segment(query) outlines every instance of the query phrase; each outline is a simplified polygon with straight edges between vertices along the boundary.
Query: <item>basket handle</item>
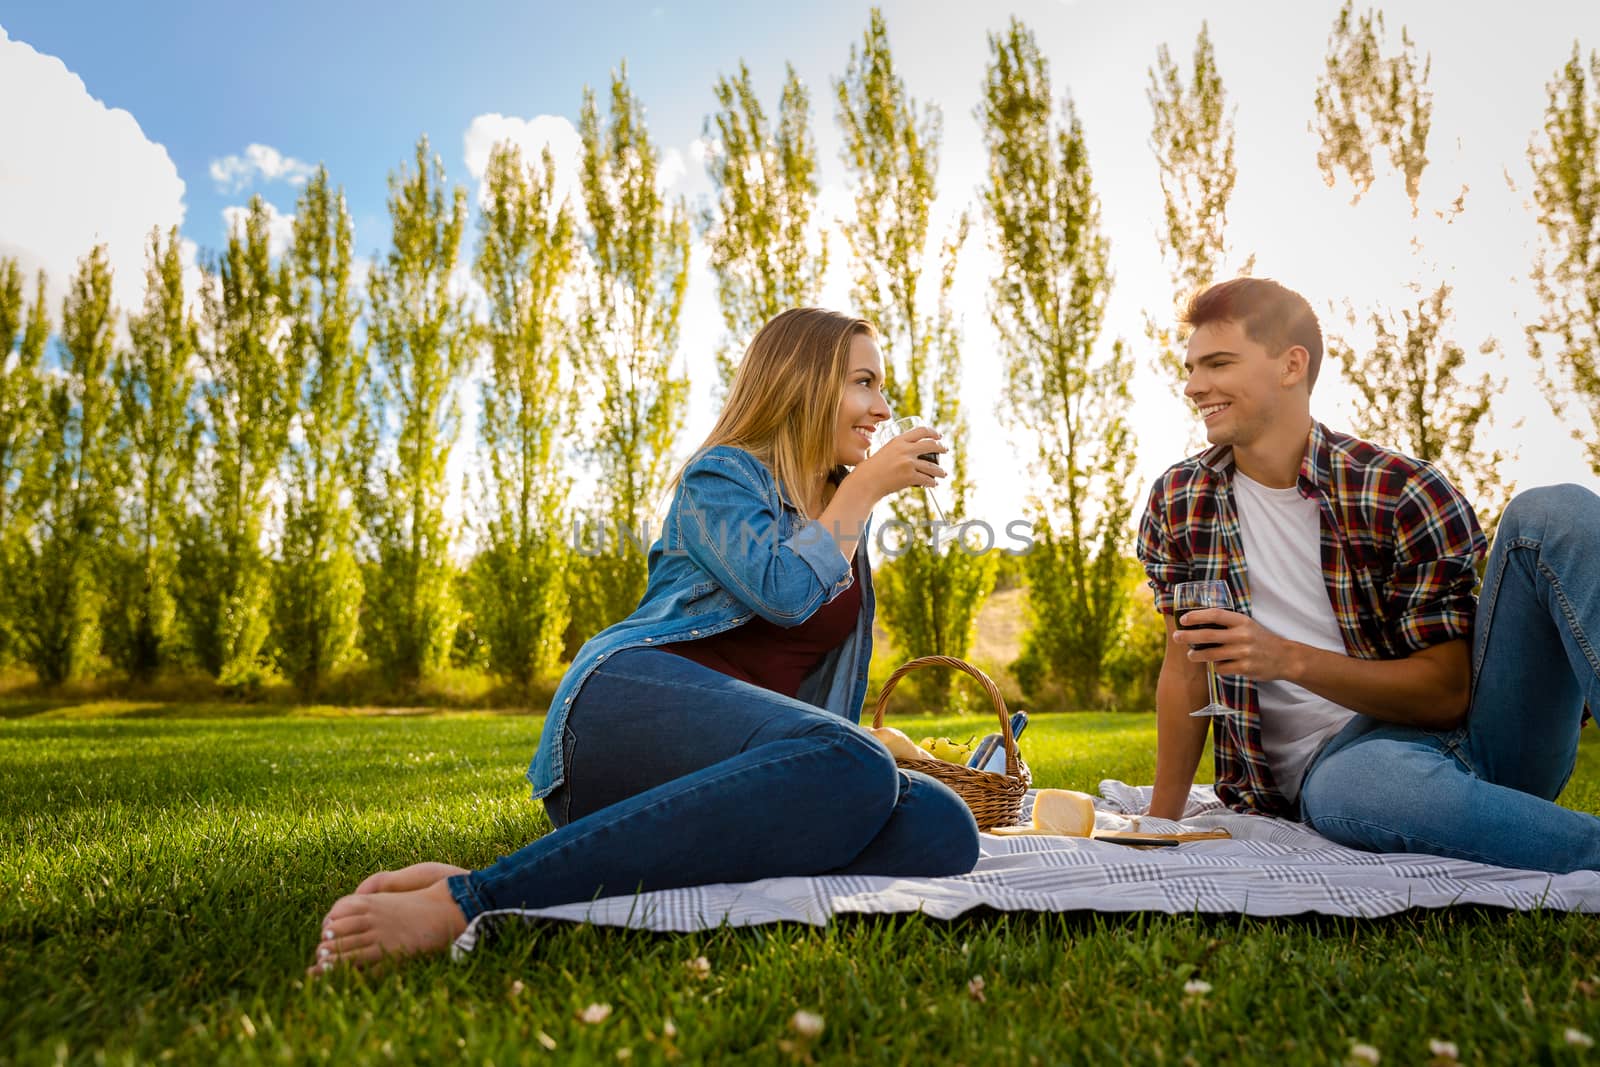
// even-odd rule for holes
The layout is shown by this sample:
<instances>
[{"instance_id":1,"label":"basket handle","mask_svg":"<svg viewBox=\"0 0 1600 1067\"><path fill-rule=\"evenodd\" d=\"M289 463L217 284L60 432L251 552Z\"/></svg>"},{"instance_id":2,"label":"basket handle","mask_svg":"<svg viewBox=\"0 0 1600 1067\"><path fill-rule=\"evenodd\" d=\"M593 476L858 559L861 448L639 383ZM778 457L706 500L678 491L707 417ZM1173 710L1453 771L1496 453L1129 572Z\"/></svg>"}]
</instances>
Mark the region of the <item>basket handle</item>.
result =
<instances>
[{"instance_id":1,"label":"basket handle","mask_svg":"<svg viewBox=\"0 0 1600 1067\"><path fill-rule=\"evenodd\" d=\"M879 692L873 716L873 728L882 727L889 696L901 678L915 670L931 666L947 667L962 671L978 681L992 702L1000 722L1000 733L1006 754L1006 775L1016 777L1021 773L1017 747L1011 733L1010 718L1004 699L995 683L982 671L964 660L950 656L935 655L920 657L909 661L898 668L890 675Z\"/></svg>"}]
</instances>

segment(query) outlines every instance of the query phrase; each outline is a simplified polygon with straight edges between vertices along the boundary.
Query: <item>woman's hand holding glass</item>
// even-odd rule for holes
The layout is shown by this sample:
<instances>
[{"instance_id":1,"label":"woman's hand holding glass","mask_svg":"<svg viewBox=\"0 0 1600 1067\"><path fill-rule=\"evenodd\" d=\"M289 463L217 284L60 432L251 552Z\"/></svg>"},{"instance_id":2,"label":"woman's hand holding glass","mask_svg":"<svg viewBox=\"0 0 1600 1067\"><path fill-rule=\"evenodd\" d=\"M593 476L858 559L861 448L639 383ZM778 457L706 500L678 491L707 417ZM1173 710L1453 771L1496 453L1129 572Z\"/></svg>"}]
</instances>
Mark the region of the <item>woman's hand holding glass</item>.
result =
<instances>
[{"instance_id":1,"label":"woman's hand holding glass","mask_svg":"<svg viewBox=\"0 0 1600 1067\"><path fill-rule=\"evenodd\" d=\"M937 432L921 416L907 416L882 423L874 436L873 458L885 454L906 473L918 476L915 480L900 482L891 492L904 488L919 487L932 490L940 478L948 477L950 472L949 449ZM946 522L944 513L934 493L930 491L927 496L939 521ZM909 457L909 466L904 466Z\"/></svg>"},{"instance_id":2,"label":"woman's hand holding glass","mask_svg":"<svg viewBox=\"0 0 1600 1067\"><path fill-rule=\"evenodd\" d=\"M915 416L882 423L874 437L874 446L868 458L855 468L852 477L865 475L881 498L908 488L930 488L949 473L936 461L938 455L949 451L936 432Z\"/></svg>"}]
</instances>

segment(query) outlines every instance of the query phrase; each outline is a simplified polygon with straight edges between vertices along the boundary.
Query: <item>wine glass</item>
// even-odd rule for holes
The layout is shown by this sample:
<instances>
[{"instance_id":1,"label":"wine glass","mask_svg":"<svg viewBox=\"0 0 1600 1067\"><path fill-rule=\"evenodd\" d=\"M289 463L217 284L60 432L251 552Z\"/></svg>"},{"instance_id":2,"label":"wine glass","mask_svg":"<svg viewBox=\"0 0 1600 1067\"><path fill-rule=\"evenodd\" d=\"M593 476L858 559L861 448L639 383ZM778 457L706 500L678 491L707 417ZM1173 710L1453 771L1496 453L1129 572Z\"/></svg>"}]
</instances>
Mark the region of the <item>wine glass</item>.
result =
<instances>
[{"instance_id":1,"label":"wine glass","mask_svg":"<svg viewBox=\"0 0 1600 1067\"><path fill-rule=\"evenodd\" d=\"M1178 582L1174 587L1174 620L1180 619L1187 612L1208 608L1232 609L1233 605L1226 581L1217 580ZM1201 717L1239 714L1236 710L1222 703L1219 697L1214 662L1206 661L1209 702L1203 707L1189 713L1193 717ZM1221 629L1221 625L1209 623L1184 626L1180 621L1176 627L1181 630ZM1213 649L1216 644L1194 644L1193 649Z\"/></svg>"},{"instance_id":2,"label":"wine glass","mask_svg":"<svg viewBox=\"0 0 1600 1067\"><path fill-rule=\"evenodd\" d=\"M880 448L899 436L913 429L926 427L932 428L930 423L921 416L912 415L890 420L879 425L874 436L874 448ZM948 521L933 488L926 489L928 499L940 523L949 526ZM931 452L920 454L918 458L944 467L949 461L950 452Z\"/></svg>"}]
</instances>

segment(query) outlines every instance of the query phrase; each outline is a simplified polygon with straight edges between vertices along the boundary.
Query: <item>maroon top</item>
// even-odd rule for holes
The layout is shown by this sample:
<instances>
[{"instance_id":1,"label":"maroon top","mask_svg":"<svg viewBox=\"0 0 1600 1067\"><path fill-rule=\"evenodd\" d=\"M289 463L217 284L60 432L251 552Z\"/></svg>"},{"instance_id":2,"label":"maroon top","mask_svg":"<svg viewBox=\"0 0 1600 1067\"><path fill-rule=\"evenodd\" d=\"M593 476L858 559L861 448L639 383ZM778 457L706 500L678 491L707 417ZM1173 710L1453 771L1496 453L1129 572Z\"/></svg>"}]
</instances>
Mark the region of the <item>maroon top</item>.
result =
<instances>
[{"instance_id":1,"label":"maroon top","mask_svg":"<svg viewBox=\"0 0 1600 1067\"><path fill-rule=\"evenodd\" d=\"M835 648L855 630L862 605L860 570L853 565L855 581L831 601L824 604L802 623L785 628L758 616L732 629L700 640L664 645L660 647L729 676L795 698L805 677Z\"/></svg>"}]
</instances>

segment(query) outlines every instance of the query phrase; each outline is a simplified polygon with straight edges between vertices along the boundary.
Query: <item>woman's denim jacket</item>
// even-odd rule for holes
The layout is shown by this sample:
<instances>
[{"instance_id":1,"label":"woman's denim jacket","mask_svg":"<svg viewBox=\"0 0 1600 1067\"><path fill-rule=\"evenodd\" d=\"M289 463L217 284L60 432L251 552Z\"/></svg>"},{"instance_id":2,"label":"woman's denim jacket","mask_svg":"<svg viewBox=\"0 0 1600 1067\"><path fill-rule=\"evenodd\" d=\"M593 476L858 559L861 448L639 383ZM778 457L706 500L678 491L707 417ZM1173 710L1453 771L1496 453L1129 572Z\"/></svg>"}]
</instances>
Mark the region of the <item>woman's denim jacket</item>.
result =
<instances>
[{"instance_id":1,"label":"woman's denim jacket","mask_svg":"<svg viewBox=\"0 0 1600 1067\"><path fill-rule=\"evenodd\" d=\"M719 445L701 454L686 467L658 538L648 552L648 585L639 605L629 617L605 629L582 646L555 692L528 775L535 800L544 797L564 782L563 739L567 714L581 687L598 664L623 650L705 638L737 627L757 615L780 626L795 626L852 584L854 573L825 525L805 518L789 501L766 466L745 450ZM803 681L797 698L856 722L866 694L874 612L871 573L866 551L870 530L864 530L859 542L863 576L862 607L854 633L835 649Z\"/></svg>"}]
</instances>

